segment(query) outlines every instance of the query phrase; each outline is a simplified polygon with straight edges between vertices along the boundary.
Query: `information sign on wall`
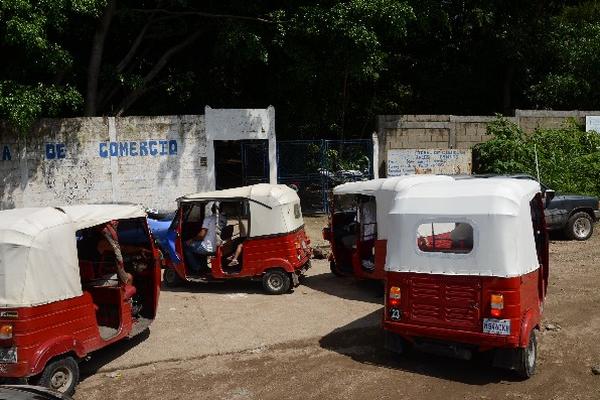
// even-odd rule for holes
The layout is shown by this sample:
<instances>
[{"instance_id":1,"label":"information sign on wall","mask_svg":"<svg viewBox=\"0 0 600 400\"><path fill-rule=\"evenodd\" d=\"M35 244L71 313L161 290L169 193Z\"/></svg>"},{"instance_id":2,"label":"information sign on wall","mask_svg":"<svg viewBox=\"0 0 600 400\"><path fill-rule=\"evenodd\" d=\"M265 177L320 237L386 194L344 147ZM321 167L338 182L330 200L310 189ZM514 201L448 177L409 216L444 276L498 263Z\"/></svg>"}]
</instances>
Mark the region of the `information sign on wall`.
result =
<instances>
[{"instance_id":1,"label":"information sign on wall","mask_svg":"<svg viewBox=\"0 0 600 400\"><path fill-rule=\"evenodd\" d=\"M586 131L594 131L598 133L600 133L600 116L586 116Z\"/></svg>"},{"instance_id":2,"label":"information sign on wall","mask_svg":"<svg viewBox=\"0 0 600 400\"><path fill-rule=\"evenodd\" d=\"M389 149L387 156L387 177L395 176L417 174L470 174L472 166L472 153L470 149Z\"/></svg>"}]
</instances>

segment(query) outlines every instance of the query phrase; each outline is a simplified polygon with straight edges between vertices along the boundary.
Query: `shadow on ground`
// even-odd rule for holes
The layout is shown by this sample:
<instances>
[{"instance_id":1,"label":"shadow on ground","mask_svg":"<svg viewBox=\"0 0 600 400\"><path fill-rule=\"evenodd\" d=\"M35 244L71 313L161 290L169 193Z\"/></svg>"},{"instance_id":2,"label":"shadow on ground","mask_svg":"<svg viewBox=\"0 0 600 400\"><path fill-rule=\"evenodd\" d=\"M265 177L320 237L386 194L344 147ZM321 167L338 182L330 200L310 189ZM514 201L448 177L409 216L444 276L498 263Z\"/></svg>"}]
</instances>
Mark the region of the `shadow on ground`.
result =
<instances>
[{"instance_id":1,"label":"shadow on ground","mask_svg":"<svg viewBox=\"0 0 600 400\"><path fill-rule=\"evenodd\" d=\"M173 287L166 285L163 280L161 287L161 291L172 292L203 293L214 293L219 294L234 293L257 294L265 294L261 281L241 280L228 280L226 281L218 281L205 283L185 282Z\"/></svg>"},{"instance_id":2,"label":"shadow on ground","mask_svg":"<svg viewBox=\"0 0 600 400\"><path fill-rule=\"evenodd\" d=\"M477 355L473 360L467 361L433 355L411 350L401 355L394 354L385 349L383 331L380 326L382 310L378 310L335 330L320 339L319 344L323 348L351 358L355 361L366 364L457 382L472 385L483 385L505 381L518 381L517 377L509 371L492 367L490 357L486 354Z\"/></svg>"},{"instance_id":3,"label":"shadow on ground","mask_svg":"<svg viewBox=\"0 0 600 400\"><path fill-rule=\"evenodd\" d=\"M383 287L380 281L359 281L350 277L346 278L341 278L329 273L322 273L322 274L302 277L300 281L300 287L305 286L314 290L345 299L379 304L383 304ZM167 285L163 282L160 290L170 292L205 293L225 294L230 293L259 294L266 294L260 281L245 279L234 280L218 281L205 283L185 282L173 287Z\"/></svg>"},{"instance_id":4,"label":"shadow on ground","mask_svg":"<svg viewBox=\"0 0 600 400\"><path fill-rule=\"evenodd\" d=\"M114 360L118 358L133 348L147 340L150 334L150 329L147 329L131 339L124 339L113 344L107 347L92 353L90 360L81 362L80 367L81 381L85 380L86 378L95 374L103 367Z\"/></svg>"},{"instance_id":5,"label":"shadow on ground","mask_svg":"<svg viewBox=\"0 0 600 400\"><path fill-rule=\"evenodd\" d=\"M380 281L368 280L357 280L351 277L338 277L330 273L322 273L322 274L304 277L300 283L314 290L322 292L332 296L350 300L360 301L378 304L383 304L383 286Z\"/></svg>"}]
</instances>

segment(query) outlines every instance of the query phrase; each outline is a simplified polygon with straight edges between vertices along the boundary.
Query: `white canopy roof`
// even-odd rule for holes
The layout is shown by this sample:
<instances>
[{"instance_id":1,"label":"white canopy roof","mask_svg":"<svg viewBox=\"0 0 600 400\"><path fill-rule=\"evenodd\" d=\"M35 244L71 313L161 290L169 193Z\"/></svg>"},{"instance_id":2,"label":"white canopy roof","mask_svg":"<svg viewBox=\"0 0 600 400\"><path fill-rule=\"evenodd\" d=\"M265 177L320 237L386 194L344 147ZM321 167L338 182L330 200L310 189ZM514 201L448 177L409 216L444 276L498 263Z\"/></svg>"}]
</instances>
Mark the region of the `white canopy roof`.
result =
<instances>
[{"instance_id":1,"label":"white canopy roof","mask_svg":"<svg viewBox=\"0 0 600 400\"><path fill-rule=\"evenodd\" d=\"M66 213L75 224L77 230L83 229L99 225L107 222L113 220L137 218L143 218L147 215L140 206L134 205L100 204L98 205L82 205L62 206L59 209Z\"/></svg>"},{"instance_id":2,"label":"white canopy roof","mask_svg":"<svg viewBox=\"0 0 600 400\"><path fill-rule=\"evenodd\" d=\"M145 217L145 213L138 207L118 205L92 205L90 206L68 206L60 208L25 208L0 211L0 307L17 307L38 305L80 296L82 292L76 242L76 230L94 226L115 219L123 219Z\"/></svg>"},{"instance_id":3,"label":"white canopy roof","mask_svg":"<svg viewBox=\"0 0 600 400\"><path fill-rule=\"evenodd\" d=\"M247 199L255 201L270 207L274 207L299 201L299 199L295 191L286 185L261 183L253 185L235 188L185 195L179 199L180 202L209 200L226 199Z\"/></svg>"},{"instance_id":4,"label":"white canopy roof","mask_svg":"<svg viewBox=\"0 0 600 400\"><path fill-rule=\"evenodd\" d=\"M496 179L471 179L442 183L425 183L414 186L398 194L389 216L392 231L396 233L388 242L387 250L386 269L391 271L462 275L477 275L507 277L522 275L539 268L534 238L530 208L530 202L540 190L539 184L534 181L505 178ZM417 232L420 225L434 222L449 224L459 222L471 224L473 231L473 248L470 253L463 254L432 252L422 252L417 245Z\"/></svg>"},{"instance_id":5,"label":"white canopy roof","mask_svg":"<svg viewBox=\"0 0 600 400\"><path fill-rule=\"evenodd\" d=\"M76 247L75 229L70 218L64 213L54 208L28 208L0 211L0 307L28 306L47 303L82 295Z\"/></svg>"},{"instance_id":6,"label":"white canopy roof","mask_svg":"<svg viewBox=\"0 0 600 400\"><path fill-rule=\"evenodd\" d=\"M402 191L419 184L430 183L452 182L454 178L444 175L437 175L422 174L418 175L409 175L345 183L337 186L333 190L334 195L347 195L356 194L375 197L377 210L377 239L384 240L390 236L390 220L388 214L393 206L395 197Z\"/></svg>"},{"instance_id":7,"label":"white canopy roof","mask_svg":"<svg viewBox=\"0 0 600 400\"><path fill-rule=\"evenodd\" d=\"M249 236L253 237L270 235L291 232L299 228L304 224L300 208L300 200L296 192L286 185L264 184L258 184L249 186L187 195L180 198L178 202L199 202L217 200L250 199L250 229Z\"/></svg>"}]
</instances>

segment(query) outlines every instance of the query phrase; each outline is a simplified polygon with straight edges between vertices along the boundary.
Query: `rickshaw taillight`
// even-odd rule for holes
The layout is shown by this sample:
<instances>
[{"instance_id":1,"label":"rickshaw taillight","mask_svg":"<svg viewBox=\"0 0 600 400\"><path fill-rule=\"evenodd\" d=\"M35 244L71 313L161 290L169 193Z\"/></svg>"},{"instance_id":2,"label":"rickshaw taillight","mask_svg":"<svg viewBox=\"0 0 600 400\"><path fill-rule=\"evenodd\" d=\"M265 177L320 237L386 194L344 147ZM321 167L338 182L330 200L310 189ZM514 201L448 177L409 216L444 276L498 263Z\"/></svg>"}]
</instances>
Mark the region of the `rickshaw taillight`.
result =
<instances>
[{"instance_id":1,"label":"rickshaw taillight","mask_svg":"<svg viewBox=\"0 0 600 400\"><path fill-rule=\"evenodd\" d=\"M3 325L1 326L0 327L0 339L4 340L9 339L11 339L13 335L13 326L11 325Z\"/></svg>"},{"instance_id":2,"label":"rickshaw taillight","mask_svg":"<svg viewBox=\"0 0 600 400\"><path fill-rule=\"evenodd\" d=\"M502 312L503 307L504 309L504 304L503 295L501 294L492 294L491 297L491 316L496 317L500 317Z\"/></svg>"},{"instance_id":3,"label":"rickshaw taillight","mask_svg":"<svg viewBox=\"0 0 600 400\"><path fill-rule=\"evenodd\" d=\"M401 291L400 287L392 286L389 290L389 305L393 306L397 306L400 302L401 298Z\"/></svg>"}]
</instances>

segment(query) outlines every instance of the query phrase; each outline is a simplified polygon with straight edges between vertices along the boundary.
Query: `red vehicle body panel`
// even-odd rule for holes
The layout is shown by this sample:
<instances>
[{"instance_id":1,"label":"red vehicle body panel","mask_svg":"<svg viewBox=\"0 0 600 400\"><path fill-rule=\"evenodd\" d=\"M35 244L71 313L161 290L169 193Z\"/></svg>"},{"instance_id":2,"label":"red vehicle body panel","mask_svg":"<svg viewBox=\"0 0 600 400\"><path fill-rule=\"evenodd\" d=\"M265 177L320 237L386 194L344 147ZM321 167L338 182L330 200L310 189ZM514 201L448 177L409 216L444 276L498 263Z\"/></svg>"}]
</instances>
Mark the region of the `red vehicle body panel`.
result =
<instances>
[{"instance_id":1,"label":"red vehicle body panel","mask_svg":"<svg viewBox=\"0 0 600 400\"><path fill-rule=\"evenodd\" d=\"M523 276L511 278L442 275L387 272L386 293L392 285L401 288L400 304L394 306L402 311L401 321L392 321L389 314L390 300L386 296L386 311L383 322L384 329L391 331L410 341L420 337L474 345L481 351L497 347L526 347L532 329L539 326L541 315L541 306L543 297L541 290L542 268ZM508 336L483 333L483 318L511 319L511 330ZM500 317L491 317L491 294L501 294L504 298L504 307Z\"/></svg>"},{"instance_id":2,"label":"red vehicle body panel","mask_svg":"<svg viewBox=\"0 0 600 400\"><path fill-rule=\"evenodd\" d=\"M0 371L0 377L27 377L41 373L47 362L58 355L69 353L73 353L80 358L84 357L89 353L128 336L131 331L133 321L131 317L131 305L127 302L121 300L125 289L121 287L105 287L102 295L96 294L95 300L104 304L113 304L121 315L119 333L108 340L103 340L100 336L97 319L95 306L90 292L86 291L79 297L34 307L12 308L3 308L2 311L15 311L19 314L17 319L0 318L0 324L13 324L13 338L8 340L0 340L0 347L17 347L18 364L4 364Z\"/></svg>"},{"instance_id":3,"label":"red vehicle body panel","mask_svg":"<svg viewBox=\"0 0 600 400\"><path fill-rule=\"evenodd\" d=\"M223 272L222 265L223 254L221 245L218 247L215 256L211 261L211 278L220 280L225 279L253 278L259 277L267 270L273 268L281 268L291 273L300 272L310 260L311 254L310 243L303 226L289 233L247 238L243 242L243 250L241 256L242 270L234 274ZM181 279L187 280L187 275L185 262L180 262L172 266ZM176 246L180 259L184 261L180 234ZM302 241L306 246L302 248Z\"/></svg>"},{"instance_id":4,"label":"red vehicle body panel","mask_svg":"<svg viewBox=\"0 0 600 400\"><path fill-rule=\"evenodd\" d=\"M147 269L135 274L133 285L103 286L95 286L84 288L81 296L37 306L10 308L0 308L3 316L16 312L16 317L0 317L0 325L10 324L13 328L13 338L0 341L0 347L6 348L17 347L17 363L0 363L0 378L25 378L36 375L42 372L49 360L64 354L73 354L76 359L85 357L90 353L122 339L139 334L156 315L160 290L161 274L161 265L157 249L152 245L154 265L148 265ZM147 320L140 324L132 316L132 306L130 300L137 293L149 294L143 298L144 316ZM117 318L119 322L116 334L106 340L100 336L99 325L113 325ZM93 270L90 262L80 260L80 273L83 278L93 278Z\"/></svg>"}]
</instances>

